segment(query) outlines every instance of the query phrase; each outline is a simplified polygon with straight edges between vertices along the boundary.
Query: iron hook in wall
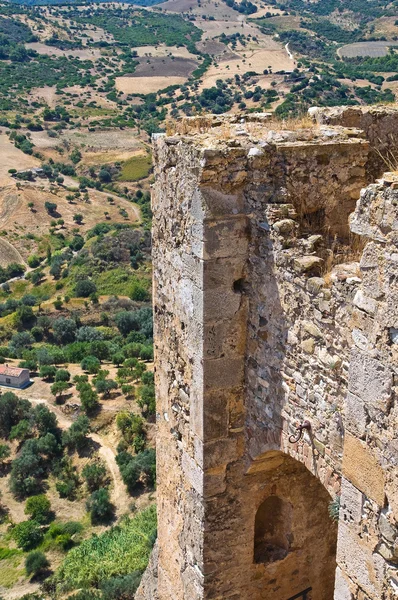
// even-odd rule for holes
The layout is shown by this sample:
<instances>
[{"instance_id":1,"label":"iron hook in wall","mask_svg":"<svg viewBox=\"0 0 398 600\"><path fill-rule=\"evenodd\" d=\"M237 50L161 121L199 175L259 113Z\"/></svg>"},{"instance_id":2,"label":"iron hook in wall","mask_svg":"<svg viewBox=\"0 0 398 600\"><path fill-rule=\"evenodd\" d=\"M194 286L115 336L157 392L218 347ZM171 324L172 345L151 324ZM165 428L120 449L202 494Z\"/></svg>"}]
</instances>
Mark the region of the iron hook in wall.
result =
<instances>
[{"instance_id":1,"label":"iron hook in wall","mask_svg":"<svg viewBox=\"0 0 398 600\"><path fill-rule=\"evenodd\" d=\"M311 423L307 420L306 420L302 423L296 428L297 432L298 432L296 436L293 435L289 436L289 443L293 444L299 442L303 435L303 431L306 430L311 430Z\"/></svg>"}]
</instances>

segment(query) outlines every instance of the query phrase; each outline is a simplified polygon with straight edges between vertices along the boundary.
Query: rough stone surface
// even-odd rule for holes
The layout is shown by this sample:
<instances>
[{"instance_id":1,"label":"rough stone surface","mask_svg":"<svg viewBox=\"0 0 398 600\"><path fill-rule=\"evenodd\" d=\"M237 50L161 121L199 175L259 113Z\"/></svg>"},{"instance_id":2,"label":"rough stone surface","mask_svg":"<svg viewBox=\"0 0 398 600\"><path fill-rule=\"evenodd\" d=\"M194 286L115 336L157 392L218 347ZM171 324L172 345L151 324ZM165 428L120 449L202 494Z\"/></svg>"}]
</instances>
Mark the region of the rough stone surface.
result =
<instances>
[{"instance_id":1,"label":"rough stone surface","mask_svg":"<svg viewBox=\"0 0 398 600\"><path fill-rule=\"evenodd\" d=\"M152 563L137 598L147 600L146 588L159 600L286 600L310 587L312 600L391 600L398 589L397 556L398 483L396 381L398 349L391 336L398 325L398 177L391 174L370 185L383 172L371 145L378 137L386 143L388 129L398 122L398 111L354 109L318 109L315 117L328 125L311 131L262 131L263 124L230 123L226 135L226 117L185 121L183 133L154 140L155 169L153 246L157 420L159 550L156 577ZM340 497L339 526L328 515L329 503ZM311 423L295 443L298 423ZM352 232L362 237L352 245Z\"/></svg>"}]
</instances>

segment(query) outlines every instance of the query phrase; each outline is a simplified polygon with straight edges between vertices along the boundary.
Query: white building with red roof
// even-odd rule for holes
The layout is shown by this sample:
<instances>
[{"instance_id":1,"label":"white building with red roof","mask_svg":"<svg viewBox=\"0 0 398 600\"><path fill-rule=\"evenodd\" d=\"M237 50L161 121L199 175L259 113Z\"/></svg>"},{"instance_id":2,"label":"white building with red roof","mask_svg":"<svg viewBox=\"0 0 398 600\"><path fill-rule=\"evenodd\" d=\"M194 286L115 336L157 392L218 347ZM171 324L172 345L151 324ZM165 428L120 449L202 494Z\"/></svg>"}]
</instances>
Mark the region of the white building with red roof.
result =
<instances>
[{"instance_id":1,"label":"white building with red roof","mask_svg":"<svg viewBox=\"0 0 398 600\"><path fill-rule=\"evenodd\" d=\"M4 386L22 389L26 387L30 384L30 373L28 369L11 366L5 364L0 366L0 386Z\"/></svg>"}]
</instances>

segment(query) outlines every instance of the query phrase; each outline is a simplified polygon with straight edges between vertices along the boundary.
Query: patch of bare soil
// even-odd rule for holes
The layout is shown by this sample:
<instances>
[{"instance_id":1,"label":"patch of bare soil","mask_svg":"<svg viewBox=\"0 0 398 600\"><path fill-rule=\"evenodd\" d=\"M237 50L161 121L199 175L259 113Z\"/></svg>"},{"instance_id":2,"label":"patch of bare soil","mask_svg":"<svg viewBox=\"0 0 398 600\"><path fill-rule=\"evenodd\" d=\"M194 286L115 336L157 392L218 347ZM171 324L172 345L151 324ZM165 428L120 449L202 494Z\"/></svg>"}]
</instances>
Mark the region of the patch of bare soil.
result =
<instances>
[{"instance_id":1,"label":"patch of bare soil","mask_svg":"<svg viewBox=\"0 0 398 600\"><path fill-rule=\"evenodd\" d=\"M169 0L166 2L161 4L162 10L180 13L189 11L189 14L193 14L199 17L194 24L200 28L201 19L202 15L206 15L206 17L214 17L215 20L232 20L239 21L242 17L238 12L227 6L225 2L221 1L217 2L213 0L203 0L199 3L195 0Z\"/></svg>"},{"instance_id":2,"label":"patch of bare soil","mask_svg":"<svg viewBox=\"0 0 398 600\"><path fill-rule=\"evenodd\" d=\"M56 87L45 86L40 88L34 88L30 91L29 96L31 101L45 102L50 108L54 108L57 103L59 97L56 94Z\"/></svg>"},{"instance_id":3,"label":"patch of bare soil","mask_svg":"<svg viewBox=\"0 0 398 600\"><path fill-rule=\"evenodd\" d=\"M7 170L14 168L18 170L22 170L40 166L40 161L36 158L30 155L25 154L11 143L7 135L5 135L0 129L0 187L9 184L12 179Z\"/></svg>"},{"instance_id":4,"label":"patch of bare soil","mask_svg":"<svg viewBox=\"0 0 398 600\"><path fill-rule=\"evenodd\" d=\"M20 254L8 241L3 238L0 238L0 267L6 267L12 263L24 264L25 262Z\"/></svg>"},{"instance_id":5,"label":"patch of bare soil","mask_svg":"<svg viewBox=\"0 0 398 600\"><path fill-rule=\"evenodd\" d=\"M73 56L74 58L78 58L82 60L95 60L101 57L101 53L100 49L86 47L88 48L69 50L62 50L54 46L49 46L41 42L35 42L31 43L25 44L26 47L36 51L37 52L42 55L57 56Z\"/></svg>"},{"instance_id":6,"label":"patch of bare soil","mask_svg":"<svg viewBox=\"0 0 398 600\"><path fill-rule=\"evenodd\" d=\"M60 137L73 144L77 145L82 151L91 152L100 152L112 150L117 151L133 150L141 149L142 145L141 140L137 139L136 132L130 129L123 130L111 129L103 129L93 132L82 130L77 131L69 130L65 131Z\"/></svg>"},{"instance_id":7,"label":"patch of bare soil","mask_svg":"<svg viewBox=\"0 0 398 600\"><path fill-rule=\"evenodd\" d=\"M188 78L191 73L197 68L198 62L194 60L178 57L175 58L171 57L156 57L152 58L142 58L134 73L130 77L155 77L159 76L174 77L183 77Z\"/></svg>"},{"instance_id":8,"label":"patch of bare soil","mask_svg":"<svg viewBox=\"0 0 398 600\"><path fill-rule=\"evenodd\" d=\"M202 41L197 44L197 47L200 52L208 54L214 56L220 56L229 51L225 44L216 40L207 39L209 40Z\"/></svg>"},{"instance_id":9,"label":"patch of bare soil","mask_svg":"<svg viewBox=\"0 0 398 600\"><path fill-rule=\"evenodd\" d=\"M266 43L270 47L253 49L244 48L239 51L239 58L235 58L231 60L226 60L222 59L217 65L212 65L202 78L202 83L200 86L200 90L214 86L216 83L217 79L227 79L237 74L243 75L246 71L254 71L262 76L264 70L271 68L273 72L284 70L293 70L296 64L295 60L290 58L285 48L270 38Z\"/></svg>"},{"instance_id":10,"label":"patch of bare soil","mask_svg":"<svg viewBox=\"0 0 398 600\"><path fill-rule=\"evenodd\" d=\"M392 39L398 35L397 17L396 16L392 17L382 17L372 22L375 28L371 35L384 36L388 39Z\"/></svg>"}]
</instances>

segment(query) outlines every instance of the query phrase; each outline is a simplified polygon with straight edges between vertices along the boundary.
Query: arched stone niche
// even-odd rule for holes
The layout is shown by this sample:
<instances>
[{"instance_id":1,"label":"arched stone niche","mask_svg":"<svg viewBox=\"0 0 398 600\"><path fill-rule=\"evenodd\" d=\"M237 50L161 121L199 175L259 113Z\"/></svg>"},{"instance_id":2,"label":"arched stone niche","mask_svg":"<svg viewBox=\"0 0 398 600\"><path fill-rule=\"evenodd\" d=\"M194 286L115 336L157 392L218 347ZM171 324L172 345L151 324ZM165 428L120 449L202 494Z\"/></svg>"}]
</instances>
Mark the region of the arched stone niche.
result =
<instances>
[{"instance_id":1,"label":"arched stone niche","mask_svg":"<svg viewBox=\"0 0 398 600\"><path fill-rule=\"evenodd\" d=\"M286 600L295 597L300 598L300 593L305 592L306 599L321 600L333 600L336 563L337 531L337 524L331 520L328 509L332 498L320 480L310 472L304 464L280 451L269 451L253 462L246 474L244 509L245 518L251 518L251 540L247 539L251 546L247 566L250 571L250 583L242 596L245 600Z\"/></svg>"},{"instance_id":2,"label":"arched stone niche","mask_svg":"<svg viewBox=\"0 0 398 600\"><path fill-rule=\"evenodd\" d=\"M291 504L274 495L270 495L259 507L255 517L254 542L254 562L266 564L280 560L286 557L289 551L292 537L291 531L292 525L293 508Z\"/></svg>"}]
</instances>

